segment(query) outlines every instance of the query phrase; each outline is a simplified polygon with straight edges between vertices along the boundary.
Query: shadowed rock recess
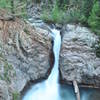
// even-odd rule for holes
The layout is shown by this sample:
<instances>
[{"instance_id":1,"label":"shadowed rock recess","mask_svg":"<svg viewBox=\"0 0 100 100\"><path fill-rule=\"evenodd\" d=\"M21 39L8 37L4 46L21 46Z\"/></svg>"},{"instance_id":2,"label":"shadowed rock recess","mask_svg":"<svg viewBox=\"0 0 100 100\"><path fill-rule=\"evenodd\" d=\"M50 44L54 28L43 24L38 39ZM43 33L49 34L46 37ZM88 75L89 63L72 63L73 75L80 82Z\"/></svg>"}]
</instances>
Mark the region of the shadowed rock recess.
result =
<instances>
[{"instance_id":1,"label":"shadowed rock recess","mask_svg":"<svg viewBox=\"0 0 100 100\"><path fill-rule=\"evenodd\" d=\"M50 69L53 63L52 51L51 37L46 30L34 28L22 21L16 18L15 21L9 20L11 21L0 20L0 100L20 100L20 96L19 98L20 93L24 88L27 84L28 82L32 81L34 82L43 79L47 78L50 72ZM52 60L51 64L50 61L50 60ZM50 55L51 53L52 55Z\"/></svg>"},{"instance_id":2,"label":"shadowed rock recess","mask_svg":"<svg viewBox=\"0 0 100 100\"><path fill-rule=\"evenodd\" d=\"M60 56L60 77L61 81L65 83L72 82L74 80L75 80L82 85L90 86L95 87L100 87L100 58L96 57L96 55L93 48L92 48L95 43L97 42L98 38L98 37L87 29L87 28L76 25L65 25L62 30L63 35L62 42L62 46Z\"/></svg>"}]
</instances>

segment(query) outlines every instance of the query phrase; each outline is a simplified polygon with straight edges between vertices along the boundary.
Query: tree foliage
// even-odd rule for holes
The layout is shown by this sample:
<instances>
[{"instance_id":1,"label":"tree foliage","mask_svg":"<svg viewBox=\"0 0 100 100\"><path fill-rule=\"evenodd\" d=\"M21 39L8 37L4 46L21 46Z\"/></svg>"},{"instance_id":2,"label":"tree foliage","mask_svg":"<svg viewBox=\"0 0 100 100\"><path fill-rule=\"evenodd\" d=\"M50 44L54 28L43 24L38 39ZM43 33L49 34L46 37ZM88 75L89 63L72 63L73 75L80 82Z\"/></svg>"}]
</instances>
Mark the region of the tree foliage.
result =
<instances>
[{"instance_id":1,"label":"tree foliage","mask_svg":"<svg viewBox=\"0 0 100 100\"><path fill-rule=\"evenodd\" d=\"M98 0L94 5L92 11L88 20L88 23L92 29L94 31L100 35L100 2Z\"/></svg>"},{"instance_id":2,"label":"tree foliage","mask_svg":"<svg viewBox=\"0 0 100 100\"><path fill-rule=\"evenodd\" d=\"M25 16L26 14L26 8L27 0L0 0L0 8L5 9L12 13L14 16Z\"/></svg>"}]
</instances>

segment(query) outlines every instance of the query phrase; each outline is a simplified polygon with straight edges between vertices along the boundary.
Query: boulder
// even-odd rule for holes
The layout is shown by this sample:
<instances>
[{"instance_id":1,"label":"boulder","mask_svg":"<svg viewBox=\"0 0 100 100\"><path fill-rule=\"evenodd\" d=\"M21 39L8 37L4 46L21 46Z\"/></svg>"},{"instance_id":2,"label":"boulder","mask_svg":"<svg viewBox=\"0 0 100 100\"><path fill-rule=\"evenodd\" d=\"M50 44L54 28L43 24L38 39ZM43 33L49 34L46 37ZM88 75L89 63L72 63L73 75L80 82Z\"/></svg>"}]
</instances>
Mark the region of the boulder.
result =
<instances>
[{"instance_id":1,"label":"boulder","mask_svg":"<svg viewBox=\"0 0 100 100\"><path fill-rule=\"evenodd\" d=\"M60 56L60 77L61 81L66 83L71 82L74 80L76 80L79 84L89 86L89 85L95 87L100 87L100 58L97 57L94 50L93 45L97 42L98 38L95 34L94 34L88 29L84 27L77 25L72 25L68 24L63 27L62 32L63 37L62 38L62 44Z\"/></svg>"},{"instance_id":2,"label":"boulder","mask_svg":"<svg viewBox=\"0 0 100 100\"><path fill-rule=\"evenodd\" d=\"M47 33L49 32L40 28L35 28L31 26L25 22L21 20L16 18L15 20L0 20L0 81L2 80L7 84L8 92L14 94L17 92L19 95L21 92L28 83L28 82L32 81L34 82L38 80L45 79L47 78L50 72L51 66L53 65L53 61L51 56L50 58L50 54L52 54L53 56L52 49L52 45L51 40L52 42L51 36ZM8 99L2 99L5 100L10 100ZM0 85L0 89L2 89L1 87ZM52 61L50 64L51 59ZM5 83L4 86L6 86ZM6 93L4 96L5 97ZM4 91L6 91L5 89Z\"/></svg>"}]
</instances>

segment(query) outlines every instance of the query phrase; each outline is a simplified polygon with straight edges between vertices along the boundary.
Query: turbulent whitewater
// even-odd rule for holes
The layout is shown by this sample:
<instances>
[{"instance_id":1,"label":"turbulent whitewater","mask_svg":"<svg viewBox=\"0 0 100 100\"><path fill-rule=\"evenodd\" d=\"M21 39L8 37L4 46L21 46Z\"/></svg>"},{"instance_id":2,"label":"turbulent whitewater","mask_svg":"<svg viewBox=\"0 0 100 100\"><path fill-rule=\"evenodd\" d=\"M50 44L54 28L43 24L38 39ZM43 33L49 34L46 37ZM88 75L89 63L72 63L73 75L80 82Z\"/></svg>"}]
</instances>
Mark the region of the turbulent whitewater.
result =
<instances>
[{"instance_id":1,"label":"turbulent whitewater","mask_svg":"<svg viewBox=\"0 0 100 100\"><path fill-rule=\"evenodd\" d=\"M27 91L22 100L76 100L76 99L73 87L72 86L59 84L58 79L59 81L59 71L58 69L59 65L58 67L59 63L59 55L61 43L61 40L60 31L55 29L53 29L50 31L52 36L53 36L54 42L53 50L55 58L55 62L51 73L48 79L42 82L38 83L35 85L34 85ZM80 88L81 100L100 100L100 95L98 94L100 91L92 89L88 89Z\"/></svg>"},{"instance_id":2,"label":"turbulent whitewater","mask_svg":"<svg viewBox=\"0 0 100 100\"><path fill-rule=\"evenodd\" d=\"M59 56L61 41L60 31L55 29L52 29L52 35L54 38L54 44L53 49L55 60L54 66L52 71L48 79L45 81L37 84L32 87L31 90L28 91L27 93L28 94L24 96L23 100L59 100L59 86L58 82L59 74L58 68Z\"/></svg>"}]
</instances>

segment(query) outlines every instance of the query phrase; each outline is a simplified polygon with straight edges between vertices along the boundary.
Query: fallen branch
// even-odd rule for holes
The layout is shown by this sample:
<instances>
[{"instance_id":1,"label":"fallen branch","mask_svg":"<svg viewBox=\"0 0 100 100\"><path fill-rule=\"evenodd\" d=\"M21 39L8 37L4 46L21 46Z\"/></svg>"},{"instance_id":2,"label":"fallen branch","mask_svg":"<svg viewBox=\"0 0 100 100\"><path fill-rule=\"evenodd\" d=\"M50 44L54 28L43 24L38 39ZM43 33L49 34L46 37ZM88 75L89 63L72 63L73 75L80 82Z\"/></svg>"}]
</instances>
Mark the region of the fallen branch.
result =
<instances>
[{"instance_id":1,"label":"fallen branch","mask_svg":"<svg viewBox=\"0 0 100 100\"><path fill-rule=\"evenodd\" d=\"M76 96L77 100L80 100L80 94L77 82L75 79L73 82L74 89Z\"/></svg>"}]
</instances>

